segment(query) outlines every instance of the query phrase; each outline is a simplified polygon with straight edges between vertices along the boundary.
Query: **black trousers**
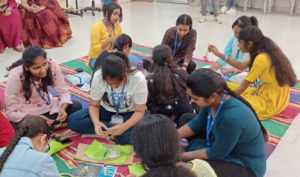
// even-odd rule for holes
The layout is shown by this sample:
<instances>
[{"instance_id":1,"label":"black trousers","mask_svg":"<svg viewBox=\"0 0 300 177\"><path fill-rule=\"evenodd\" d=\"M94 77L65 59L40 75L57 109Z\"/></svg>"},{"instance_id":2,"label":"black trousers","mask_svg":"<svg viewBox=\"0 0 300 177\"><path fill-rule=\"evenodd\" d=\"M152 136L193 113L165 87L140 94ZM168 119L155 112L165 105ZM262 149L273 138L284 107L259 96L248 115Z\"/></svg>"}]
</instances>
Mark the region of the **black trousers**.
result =
<instances>
[{"instance_id":1,"label":"black trousers","mask_svg":"<svg viewBox=\"0 0 300 177\"><path fill-rule=\"evenodd\" d=\"M241 165L235 163L223 161L217 161L209 160L207 161L214 170L217 176L220 177L256 177L256 175L251 169ZM181 116L178 123L178 126L181 127L188 123L189 121L193 120L196 116L196 114L186 113ZM206 131L204 130L199 134L192 137L186 139L188 140L186 141L190 142L196 139L205 139L206 137Z\"/></svg>"},{"instance_id":2,"label":"black trousers","mask_svg":"<svg viewBox=\"0 0 300 177\"><path fill-rule=\"evenodd\" d=\"M73 104L70 104L66 110L66 112L68 115L68 116L77 111L82 109L82 104L80 102L73 100L72 99ZM58 118L58 113L57 113L50 115L48 111L47 113L41 114L47 117L48 119L55 120L53 124L50 127L51 131L53 131L55 125L59 124L61 122L57 121L56 120L57 116ZM17 122L10 122L14 129L16 129L19 123Z\"/></svg>"}]
</instances>

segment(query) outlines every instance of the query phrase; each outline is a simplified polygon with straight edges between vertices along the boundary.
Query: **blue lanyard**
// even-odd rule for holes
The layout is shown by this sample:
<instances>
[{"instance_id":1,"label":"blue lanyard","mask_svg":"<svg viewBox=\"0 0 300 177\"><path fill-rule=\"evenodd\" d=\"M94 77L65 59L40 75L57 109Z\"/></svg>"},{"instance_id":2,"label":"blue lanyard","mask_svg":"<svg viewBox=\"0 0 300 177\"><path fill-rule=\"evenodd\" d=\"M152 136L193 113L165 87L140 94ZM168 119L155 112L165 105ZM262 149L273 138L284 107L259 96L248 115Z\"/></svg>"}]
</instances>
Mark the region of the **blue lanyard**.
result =
<instances>
[{"instance_id":1,"label":"blue lanyard","mask_svg":"<svg viewBox=\"0 0 300 177\"><path fill-rule=\"evenodd\" d=\"M110 39L112 35L111 34L108 30L108 26L105 18L104 17L103 21L107 29L109 36ZM112 27L113 31L113 35L114 34L115 28L114 24ZM112 49L113 45L111 42L111 47Z\"/></svg>"},{"instance_id":2,"label":"blue lanyard","mask_svg":"<svg viewBox=\"0 0 300 177\"><path fill-rule=\"evenodd\" d=\"M240 50L239 48L236 56L236 60L239 56Z\"/></svg>"},{"instance_id":3,"label":"blue lanyard","mask_svg":"<svg viewBox=\"0 0 300 177\"><path fill-rule=\"evenodd\" d=\"M48 92L47 94L46 92L48 101L43 97L36 85L33 79L31 78L33 77L30 77L31 81L33 84L37 92L42 100L43 100L46 105L50 105L51 101L50 103L50 98Z\"/></svg>"},{"instance_id":4,"label":"blue lanyard","mask_svg":"<svg viewBox=\"0 0 300 177\"><path fill-rule=\"evenodd\" d=\"M116 113L118 116L121 101L123 97L124 88L124 84L122 90L122 91L120 95L119 94L118 105L116 105L115 101L115 97L113 92L113 88L111 86L112 98L113 105L116 109Z\"/></svg>"},{"instance_id":5,"label":"blue lanyard","mask_svg":"<svg viewBox=\"0 0 300 177\"><path fill-rule=\"evenodd\" d=\"M173 53L173 57L174 57L177 51L181 45L183 41L184 37L179 43L177 47L177 44L178 34L176 31L175 40L175 41Z\"/></svg>"},{"instance_id":6,"label":"blue lanyard","mask_svg":"<svg viewBox=\"0 0 300 177\"><path fill-rule=\"evenodd\" d=\"M206 140L207 146L210 146L209 137L209 135L212 129L215 119L216 119L221 108L224 103L226 96L225 92L223 96L223 97L217 110L215 114L214 118L212 118L211 113L211 107L209 112L208 114L207 121L206 136Z\"/></svg>"}]
</instances>

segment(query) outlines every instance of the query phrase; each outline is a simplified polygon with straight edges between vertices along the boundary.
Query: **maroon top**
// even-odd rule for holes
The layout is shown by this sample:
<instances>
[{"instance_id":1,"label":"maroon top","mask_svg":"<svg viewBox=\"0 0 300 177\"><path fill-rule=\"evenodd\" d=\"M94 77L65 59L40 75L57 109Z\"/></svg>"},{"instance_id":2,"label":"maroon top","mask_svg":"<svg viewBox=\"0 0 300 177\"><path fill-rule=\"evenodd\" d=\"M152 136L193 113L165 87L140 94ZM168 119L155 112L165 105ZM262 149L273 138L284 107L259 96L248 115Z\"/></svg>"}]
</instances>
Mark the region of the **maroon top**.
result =
<instances>
[{"instance_id":1,"label":"maroon top","mask_svg":"<svg viewBox=\"0 0 300 177\"><path fill-rule=\"evenodd\" d=\"M197 38L197 34L196 30L192 29L191 30L183 39L182 43L179 48L176 52L174 59L173 59L176 63L182 59L186 59L184 60L189 63L192 61L193 53L194 52ZM176 26L170 28L166 31L163 39L162 44L168 45L171 49L173 55L173 52L175 44L175 36L177 31ZM177 45L178 45L180 41L177 41Z\"/></svg>"}]
</instances>

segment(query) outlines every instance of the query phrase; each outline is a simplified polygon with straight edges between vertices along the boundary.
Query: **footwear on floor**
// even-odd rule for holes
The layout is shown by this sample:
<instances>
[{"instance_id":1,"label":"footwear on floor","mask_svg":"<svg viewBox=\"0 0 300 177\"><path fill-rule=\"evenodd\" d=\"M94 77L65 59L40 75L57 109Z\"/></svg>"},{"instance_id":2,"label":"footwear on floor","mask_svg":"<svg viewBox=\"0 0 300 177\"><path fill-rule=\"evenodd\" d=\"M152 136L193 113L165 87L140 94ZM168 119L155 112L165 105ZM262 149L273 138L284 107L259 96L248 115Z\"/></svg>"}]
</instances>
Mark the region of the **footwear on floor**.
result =
<instances>
[{"instance_id":1,"label":"footwear on floor","mask_svg":"<svg viewBox=\"0 0 300 177\"><path fill-rule=\"evenodd\" d=\"M231 8L224 13L226 14L235 14L236 13L236 9L235 8Z\"/></svg>"},{"instance_id":2,"label":"footwear on floor","mask_svg":"<svg viewBox=\"0 0 300 177\"><path fill-rule=\"evenodd\" d=\"M20 47L16 47L12 49L16 50L15 51L19 52L23 52L23 49Z\"/></svg>"},{"instance_id":3,"label":"footwear on floor","mask_svg":"<svg viewBox=\"0 0 300 177\"><path fill-rule=\"evenodd\" d=\"M202 16L200 20L197 22L201 23L204 23L206 20L206 16Z\"/></svg>"},{"instance_id":4,"label":"footwear on floor","mask_svg":"<svg viewBox=\"0 0 300 177\"><path fill-rule=\"evenodd\" d=\"M223 23L219 16L218 16L216 17L215 18L215 22L219 24L222 24Z\"/></svg>"},{"instance_id":5,"label":"footwear on floor","mask_svg":"<svg viewBox=\"0 0 300 177\"><path fill-rule=\"evenodd\" d=\"M224 6L220 9L221 13L225 13L228 9L227 6Z\"/></svg>"},{"instance_id":6,"label":"footwear on floor","mask_svg":"<svg viewBox=\"0 0 300 177\"><path fill-rule=\"evenodd\" d=\"M0 49L0 53L4 53L5 49Z\"/></svg>"}]
</instances>

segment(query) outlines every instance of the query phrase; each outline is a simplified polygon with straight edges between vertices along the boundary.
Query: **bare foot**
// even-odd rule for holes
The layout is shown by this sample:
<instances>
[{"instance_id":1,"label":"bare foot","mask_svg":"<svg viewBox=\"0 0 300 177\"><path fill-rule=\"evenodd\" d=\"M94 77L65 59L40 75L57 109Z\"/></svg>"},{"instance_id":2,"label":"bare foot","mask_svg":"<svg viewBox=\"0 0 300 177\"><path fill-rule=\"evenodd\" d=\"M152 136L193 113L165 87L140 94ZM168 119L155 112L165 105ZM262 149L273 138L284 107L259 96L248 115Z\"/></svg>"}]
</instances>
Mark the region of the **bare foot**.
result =
<instances>
[{"instance_id":1,"label":"bare foot","mask_svg":"<svg viewBox=\"0 0 300 177\"><path fill-rule=\"evenodd\" d=\"M68 126L67 122L65 122L61 124L59 125L61 126L58 126L59 124L54 126L56 127L53 129L57 130L65 128L69 127Z\"/></svg>"},{"instance_id":2,"label":"bare foot","mask_svg":"<svg viewBox=\"0 0 300 177\"><path fill-rule=\"evenodd\" d=\"M1 49L0 52L0 53L4 53L5 49Z\"/></svg>"},{"instance_id":3,"label":"bare foot","mask_svg":"<svg viewBox=\"0 0 300 177\"><path fill-rule=\"evenodd\" d=\"M19 52L23 52L23 50L21 46L17 46L19 47L12 48L16 51Z\"/></svg>"}]
</instances>

